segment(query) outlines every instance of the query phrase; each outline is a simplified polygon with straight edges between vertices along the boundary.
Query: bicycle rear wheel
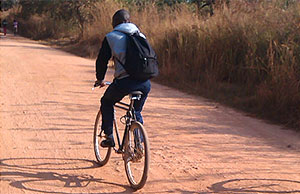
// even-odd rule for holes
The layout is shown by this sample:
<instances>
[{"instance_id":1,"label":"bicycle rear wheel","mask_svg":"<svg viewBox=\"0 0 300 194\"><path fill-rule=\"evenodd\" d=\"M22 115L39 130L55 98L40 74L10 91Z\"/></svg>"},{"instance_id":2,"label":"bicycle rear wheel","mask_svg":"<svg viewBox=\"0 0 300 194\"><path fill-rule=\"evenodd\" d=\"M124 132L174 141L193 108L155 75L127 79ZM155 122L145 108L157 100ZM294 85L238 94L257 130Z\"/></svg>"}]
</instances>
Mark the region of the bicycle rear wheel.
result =
<instances>
[{"instance_id":1,"label":"bicycle rear wheel","mask_svg":"<svg viewBox=\"0 0 300 194\"><path fill-rule=\"evenodd\" d=\"M94 139L93 137L94 150L97 161L100 166L101 166L105 165L108 161L110 157L111 153L111 147L104 148L100 146L101 142L101 141L105 139L105 137L104 133L101 133L100 135L101 130L101 126L100 128L101 122L101 112L100 109L97 115L94 127Z\"/></svg>"},{"instance_id":2,"label":"bicycle rear wheel","mask_svg":"<svg viewBox=\"0 0 300 194\"><path fill-rule=\"evenodd\" d=\"M141 189L145 184L148 176L150 157L150 150L148 137L146 131L141 123L137 122L133 122L131 126L126 137L124 159L126 174L129 182L132 188L137 189Z\"/></svg>"}]
</instances>

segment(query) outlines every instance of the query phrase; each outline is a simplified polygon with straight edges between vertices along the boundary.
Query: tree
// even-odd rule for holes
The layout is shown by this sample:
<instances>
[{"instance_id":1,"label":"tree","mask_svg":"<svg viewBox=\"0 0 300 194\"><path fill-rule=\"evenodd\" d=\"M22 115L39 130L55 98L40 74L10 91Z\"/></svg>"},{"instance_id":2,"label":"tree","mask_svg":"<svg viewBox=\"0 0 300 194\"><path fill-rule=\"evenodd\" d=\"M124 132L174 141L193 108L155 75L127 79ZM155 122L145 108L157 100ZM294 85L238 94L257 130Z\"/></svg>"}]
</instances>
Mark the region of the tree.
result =
<instances>
[{"instance_id":1,"label":"tree","mask_svg":"<svg viewBox=\"0 0 300 194\"><path fill-rule=\"evenodd\" d=\"M84 0L86 1L78 0L70 0L68 1L57 1L58 10L56 12L52 13L52 17L60 17L60 19L65 18L63 19L68 19L72 21L76 24L77 24L80 30L79 39L83 36L84 29L87 22L91 22L93 19L92 11L95 7L95 3L101 0Z\"/></svg>"},{"instance_id":2,"label":"tree","mask_svg":"<svg viewBox=\"0 0 300 194\"><path fill-rule=\"evenodd\" d=\"M14 0L0 0L0 11L6 11L11 8L16 4L16 1Z\"/></svg>"},{"instance_id":3,"label":"tree","mask_svg":"<svg viewBox=\"0 0 300 194\"><path fill-rule=\"evenodd\" d=\"M215 0L191 0L188 2L196 4L198 12L200 12L201 9L207 6L208 8L209 6L209 10L211 17L214 14L213 9L213 4L215 4Z\"/></svg>"},{"instance_id":4,"label":"tree","mask_svg":"<svg viewBox=\"0 0 300 194\"><path fill-rule=\"evenodd\" d=\"M92 12L95 7L95 3L102 0L45 0L20 0L19 4L22 6L21 17L27 20L31 15L38 14L44 14L51 18L55 20L62 20L70 22L78 26L80 31L78 39L82 37L86 23L94 19L93 18Z\"/></svg>"}]
</instances>

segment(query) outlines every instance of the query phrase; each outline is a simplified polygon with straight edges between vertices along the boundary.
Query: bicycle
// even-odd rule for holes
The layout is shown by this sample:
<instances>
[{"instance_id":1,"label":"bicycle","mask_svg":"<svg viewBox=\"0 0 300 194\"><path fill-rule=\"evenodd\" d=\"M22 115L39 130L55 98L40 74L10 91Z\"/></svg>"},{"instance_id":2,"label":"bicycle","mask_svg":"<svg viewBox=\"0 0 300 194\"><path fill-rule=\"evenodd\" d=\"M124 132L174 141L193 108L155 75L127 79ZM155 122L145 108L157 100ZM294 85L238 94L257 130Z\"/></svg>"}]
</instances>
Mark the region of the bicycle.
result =
<instances>
[{"instance_id":1,"label":"bicycle","mask_svg":"<svg viewBox=\"0 0 300 194\"><path fill-rule=\"evenodd\" d=\"M14 31L14 36L16 36L18 31L16 27L14 27L13 33Z\"/></svg>"},{"instance_id":2,"label":"bicycle","mask_svg":"<svg viewBox=\"0 0 300 194\"><path fill-rule=\"evenodd\" d=\"M114 137L117 141L116 145L113 149L117 154L121 154L124 161L127 178L130 184L133 189L141 189L145 185L148 175L150 159L150 151L149 142L146 130L141 123L137 121L133 105L136 100L140 100L142 92L138 91L134 91L128 95L131 103L127 104L123 102L118 102L113 106L126 111L126 114L120 118L120 122L125 125L124 134L123 133L122 143L121 141L117 124L116 116L114 116L113 129ZM109 147L105 148L100 146L102 140L104 140L105 136L100 126L101 124L101 110L99 110L96 119L94 127L94 138L93 140L95 156L96 156L97 162L100 166L104 166L109 160L112 151L112 147ZM106 83L107 86L111 83Z\"/></svg>"}]
</instances>

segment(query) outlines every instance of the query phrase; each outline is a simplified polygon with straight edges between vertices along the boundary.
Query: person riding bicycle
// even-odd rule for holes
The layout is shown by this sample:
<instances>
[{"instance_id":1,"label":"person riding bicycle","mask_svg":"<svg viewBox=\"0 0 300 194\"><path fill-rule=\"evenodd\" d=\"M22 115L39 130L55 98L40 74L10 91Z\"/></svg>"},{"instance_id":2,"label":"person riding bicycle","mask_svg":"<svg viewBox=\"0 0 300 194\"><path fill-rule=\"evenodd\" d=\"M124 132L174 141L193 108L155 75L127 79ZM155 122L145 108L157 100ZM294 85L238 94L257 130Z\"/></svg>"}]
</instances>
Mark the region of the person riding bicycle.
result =
<instances>
[{"instance_id":1,"label":"person riding bicycle","mask_svg":"<svg viewBox=\"0 0 300 194\"><path fill-rule=\"evenodd\" d=\"M17 34L18 30L18 23L15 19L13 22L14 34L15 36Z\"/></svg>"},{"instance_id":2,"label":"person riding bicycle","mask_svg":"<svg viewBox=\"0 0 300 194\"><path fill-rule=\"evenodd\" d=\"M106 35L102 43L96 62L96 76L97 80L94 85L102 87L105 86L104 78L107 70L109 60L112 58L114 62L114 67L115 69L113 81L106 90L101 100L101 105L100 109L102 114L102 122L101 129L105 131L106 139L101 142L101 147L114 147L115 143L113 137L114 104L119 101L125 96L134 91L140 91L143 93L141 99L135 102L134 105L136 117L139 122L143 124L143 119L141 113L143 107L151 88L150 80L142 81L136 80L130 77L121 64L121 63L125 64L126 42L126 32L131 34L136 33L145 38L136 25L130 22L130 15L128 11L122 9L119 10L113 15L112 20L113 31L107 34Z\"/></svg>"},{"instance_id":3,"label":"person riding bicycle","mask_svg":"<svg viewBox=\"0 0 300 194\"><path fill-rule=\"evenodd\" d=\"M2 21L3 31L5 37L7 33L7 27L8 23L6 19L5 19Z\"/></svg>"}]
</instances>

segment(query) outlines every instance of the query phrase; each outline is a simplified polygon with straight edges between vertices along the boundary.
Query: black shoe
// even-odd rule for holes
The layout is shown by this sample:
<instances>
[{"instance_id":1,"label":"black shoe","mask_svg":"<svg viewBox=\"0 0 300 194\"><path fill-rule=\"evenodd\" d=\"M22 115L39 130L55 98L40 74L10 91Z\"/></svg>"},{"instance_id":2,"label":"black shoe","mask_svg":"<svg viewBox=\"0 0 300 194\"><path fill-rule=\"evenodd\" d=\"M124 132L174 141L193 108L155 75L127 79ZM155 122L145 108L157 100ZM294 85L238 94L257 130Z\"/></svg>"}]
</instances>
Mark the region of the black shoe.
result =
<instances>
[{"instance_id":1,"label":"black shoe","mask_svg":"<svg viewBox=\"0 0 300 194\"><path fill-rule=\"evenodd\" d=\"M110 138L108 138L104 140L101 142L101 147L114 147L115 145L114 140Z\"/></svg>"}]
</instances>

